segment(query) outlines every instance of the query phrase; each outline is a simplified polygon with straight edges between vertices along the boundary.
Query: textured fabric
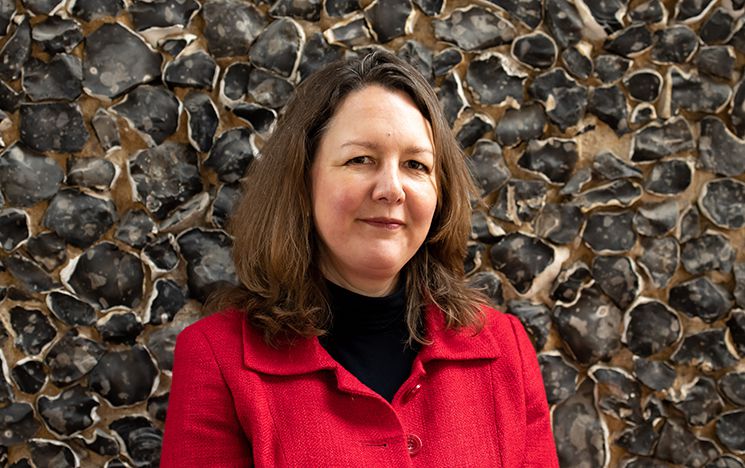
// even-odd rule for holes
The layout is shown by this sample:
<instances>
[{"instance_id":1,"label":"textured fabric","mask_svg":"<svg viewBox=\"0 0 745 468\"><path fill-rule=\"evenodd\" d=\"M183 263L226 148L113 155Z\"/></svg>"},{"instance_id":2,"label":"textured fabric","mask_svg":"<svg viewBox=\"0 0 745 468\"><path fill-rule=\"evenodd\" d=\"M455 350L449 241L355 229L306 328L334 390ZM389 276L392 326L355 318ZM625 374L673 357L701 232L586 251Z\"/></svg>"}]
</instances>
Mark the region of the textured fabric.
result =
<instances>
[{"instance_id":1,"label":"textured fabric","mask_svg":"<svg viewBox=\"0 0 745 468\"><path fill-rule=\"evenodd\" d=\"M292 346L273 348L265 345L260 333L249 325L240 312L232 310L209 316L186 328L178 337L161 461L161 467L397 467L558 467L545 394L535 353L523 328L517 318L488 309L488 323L481 333L446 331L441 311L428 306L424 324L433 344L422 347L413 364L411 374L390 403L368 388L329 356L316 339L297 339Z\"/></svg>"}]
</instances>

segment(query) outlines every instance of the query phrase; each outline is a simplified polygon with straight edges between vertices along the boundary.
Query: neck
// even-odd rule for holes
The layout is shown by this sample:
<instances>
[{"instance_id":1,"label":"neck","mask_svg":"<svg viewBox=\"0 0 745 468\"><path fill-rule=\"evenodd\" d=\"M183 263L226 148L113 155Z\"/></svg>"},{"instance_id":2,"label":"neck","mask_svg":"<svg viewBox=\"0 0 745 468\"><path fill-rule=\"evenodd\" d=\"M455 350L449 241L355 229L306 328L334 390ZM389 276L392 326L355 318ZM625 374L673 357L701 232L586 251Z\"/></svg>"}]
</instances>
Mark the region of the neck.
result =
<instances>
[{"instance_id":1,"label":"neck","mask_svg":"<svg viewBox=\"0 0 745 468\"><path fill-rule=\"evenodd\" d=\"M382 297L391 294L397 288L400 275L398 274L390 278L370 278L362 279L345 277L332 268L322 268L323 276L330 282L350 291L364 296L373 297Z\"/></svg>"}]
</instances>

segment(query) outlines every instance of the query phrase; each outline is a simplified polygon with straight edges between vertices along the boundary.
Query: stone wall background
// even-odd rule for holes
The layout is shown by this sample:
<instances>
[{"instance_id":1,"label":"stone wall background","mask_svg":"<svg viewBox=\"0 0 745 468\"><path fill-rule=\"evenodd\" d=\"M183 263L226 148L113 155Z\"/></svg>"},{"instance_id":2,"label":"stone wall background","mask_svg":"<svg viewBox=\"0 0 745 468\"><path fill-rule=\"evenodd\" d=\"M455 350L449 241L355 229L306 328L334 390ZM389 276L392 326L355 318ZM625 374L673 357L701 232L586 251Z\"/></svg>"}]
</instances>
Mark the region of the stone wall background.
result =
<instances>
[{"instance_id":1,"label":"stone wall background","mask_svg":"<svg viewBox=\"0 0 745 468\"><path fill-rule=\"evenodd\" d=\"M381 47L397 52L431 78L481 186L483 198L474 202L473 235L466 267L474 284L486 287L497 306L519 316L532 335L544 374L562 466L697 466L742 467L745 450L745 153L745 91L741 83L745 37L743 1L501 0L474 3L427 0L324 1L280 0L269 3L181 0L126 2L122 0L1 0L0 5L0 118L4 150L0 156L0 342L2 353L0 388L0 463L15 466L145 466L157 464L168 395L173 347L177 333L199 316L200 302L217 281L233 280L224 225L246 167L257 154L292 88L323 62Z\"/></svg>"}]
</instances>

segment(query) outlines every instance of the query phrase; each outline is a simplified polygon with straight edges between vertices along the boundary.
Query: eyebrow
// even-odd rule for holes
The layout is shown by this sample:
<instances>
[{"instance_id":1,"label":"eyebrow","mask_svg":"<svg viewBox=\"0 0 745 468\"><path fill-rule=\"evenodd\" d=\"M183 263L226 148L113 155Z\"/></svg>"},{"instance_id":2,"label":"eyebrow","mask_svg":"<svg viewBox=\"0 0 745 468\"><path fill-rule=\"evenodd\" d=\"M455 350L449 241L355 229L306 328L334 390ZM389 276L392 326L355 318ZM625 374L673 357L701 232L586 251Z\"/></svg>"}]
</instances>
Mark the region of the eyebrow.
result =
<instances>
[{"instance_id":1,"label":"eyebrow","mask_svg":"<svg viewBox=\"0 0 745 468\"><path fill-rule=\"evenodd\" d=\"M380 150L380 145L374 142L363 140L353 140L344 143L340 146L343 148L350 146L357 146L367 148L373 150ZM434 154L433 150L424 147L418 146L411 146L407 148L403 151L407 154L418 154L425 153Z\"/></svg>"}]
</instances>

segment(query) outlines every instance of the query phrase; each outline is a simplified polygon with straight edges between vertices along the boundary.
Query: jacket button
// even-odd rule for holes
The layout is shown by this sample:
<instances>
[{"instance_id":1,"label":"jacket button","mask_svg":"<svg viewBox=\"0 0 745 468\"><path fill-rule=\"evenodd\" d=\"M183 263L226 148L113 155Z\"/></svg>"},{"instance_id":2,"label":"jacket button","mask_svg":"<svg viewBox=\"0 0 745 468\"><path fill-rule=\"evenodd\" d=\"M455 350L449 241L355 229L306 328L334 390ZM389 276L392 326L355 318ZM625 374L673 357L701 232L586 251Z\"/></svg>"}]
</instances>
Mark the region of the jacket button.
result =
<instances>
[{"instance_id":1,"label":"jacket button","mask_svg":"<svg viewBox=\"0 0 745 468\"><path fill-rule=\"evenodd\" d=\"M407 448L410 455L412 456L418 453L422 446L422 441L417 435L413 434L409 434L406 439L407 443Z\"/></svg>"},{"instance_id":2,"label":"jacket button","mask_svg":"<svg viewBox=\"0 0 745 468\"><path fill-rule=\"evenodd\" d=\"M416 384L415 386L411 388L406 392L405 397L406 401L407 401L413 398L420 390L422 386L421 384Z\"/></svg>"}]
</instances>

